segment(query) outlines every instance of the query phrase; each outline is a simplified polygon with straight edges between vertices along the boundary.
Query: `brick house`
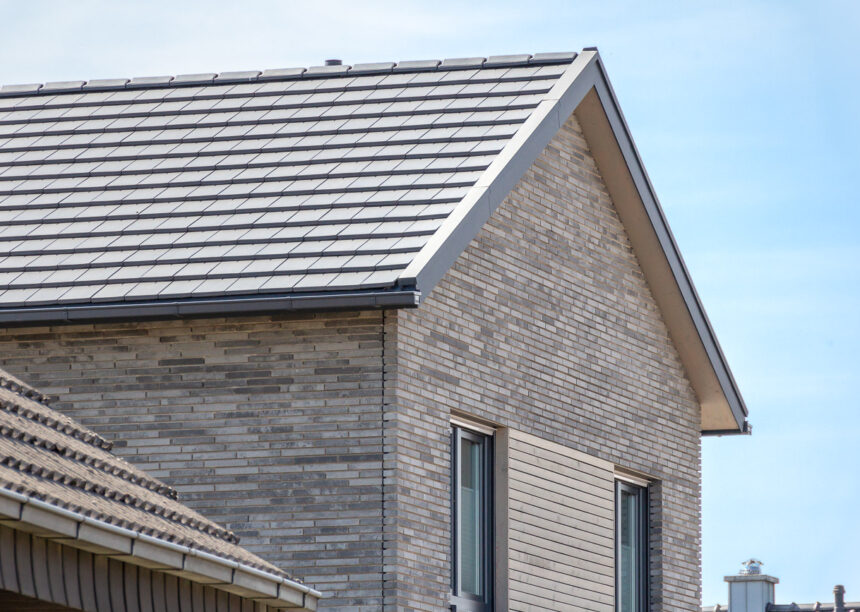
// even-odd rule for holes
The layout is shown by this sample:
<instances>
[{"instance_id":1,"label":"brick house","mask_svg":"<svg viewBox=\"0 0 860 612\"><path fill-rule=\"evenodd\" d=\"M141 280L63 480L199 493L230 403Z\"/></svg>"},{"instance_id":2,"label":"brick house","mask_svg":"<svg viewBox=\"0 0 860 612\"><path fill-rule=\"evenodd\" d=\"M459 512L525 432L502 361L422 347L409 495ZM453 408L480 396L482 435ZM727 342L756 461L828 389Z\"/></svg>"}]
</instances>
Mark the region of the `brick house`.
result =
<instances>
[{"instance_id":1,"label":"brick house","mask_svg":"<svg viewBox=\"0 0 860 612\"><path fill-rule=\"evenodd\" d=\"M245 547L322 591L321 610L696 610L700 608L700 436L747 432L746 409L660 209L595 49L571 53L297 69L7 87L0 90L0 325L2 366L61 399L55 406L115 442L117 453L178 489L187 504L239 534Z\"/></svg>"}]
</instances>

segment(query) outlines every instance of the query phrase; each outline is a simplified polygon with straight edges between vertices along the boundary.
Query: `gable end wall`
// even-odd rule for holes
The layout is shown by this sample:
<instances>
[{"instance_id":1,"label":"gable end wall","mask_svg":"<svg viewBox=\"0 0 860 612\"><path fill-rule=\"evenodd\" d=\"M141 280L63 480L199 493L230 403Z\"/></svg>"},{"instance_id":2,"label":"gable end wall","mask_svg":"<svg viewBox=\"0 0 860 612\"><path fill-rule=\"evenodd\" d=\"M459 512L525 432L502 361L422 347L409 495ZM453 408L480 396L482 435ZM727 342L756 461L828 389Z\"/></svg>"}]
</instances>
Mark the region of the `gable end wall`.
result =
<instances>
[{"instance_id":1,"label":"gable end wall","mask_svg":"<svg viewBox=\"0 0 860 612\"><path fill-rule=\"evenodd\" d=\"M447 593L449 565L449 415L455 411L538 437L653 477L651 515L651 598L654 610L698 610L700 583L700 409L576 119L572 116L418 310L401 310L387 322L389 339L397 338L397 350L386 351L386 446L394 449L391 470L386 470L386 518L397 516L401 533L388 533L393 545L386 549L387 602L403 607L430 610ZM558 610L564 594L535 584L532 602L519 604L511 596L510 609L526 609L528 604ZM611 590L593 609L613 610ZM613 558L610 538L595 552ZM538 565L549 560L533 558Z\"/></svg>"}]
</instances>

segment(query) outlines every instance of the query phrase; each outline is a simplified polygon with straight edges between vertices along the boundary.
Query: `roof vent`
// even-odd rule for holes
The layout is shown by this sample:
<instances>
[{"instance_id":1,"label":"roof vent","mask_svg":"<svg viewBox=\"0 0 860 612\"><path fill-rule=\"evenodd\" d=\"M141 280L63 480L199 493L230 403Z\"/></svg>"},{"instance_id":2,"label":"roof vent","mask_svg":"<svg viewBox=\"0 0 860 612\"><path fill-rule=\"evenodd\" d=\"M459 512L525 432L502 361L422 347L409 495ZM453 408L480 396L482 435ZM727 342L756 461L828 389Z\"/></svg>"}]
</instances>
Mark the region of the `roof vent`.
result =
<instances>
[{"instance_id":1,"label":"roof vent","mask_svg":"<svg viewBox=\"0 0 860 612\"><path fill-rule=\"evenodd\" d=\"M764 564L760 561L752 558L742 563L744 567L739 573L742 575L761 575L761 566Z\"/></svg>"},{"instance_id":2,"label":"roof vent","mask_svg":"<svg viewBox=\"0 0 860 612\"><path fill-rule=\"evenodd\" d=\"M326 59L325 61L325 65L328 66L338 66L342 65L342 60L340 59Z\"/></svg>"}]
</instances>

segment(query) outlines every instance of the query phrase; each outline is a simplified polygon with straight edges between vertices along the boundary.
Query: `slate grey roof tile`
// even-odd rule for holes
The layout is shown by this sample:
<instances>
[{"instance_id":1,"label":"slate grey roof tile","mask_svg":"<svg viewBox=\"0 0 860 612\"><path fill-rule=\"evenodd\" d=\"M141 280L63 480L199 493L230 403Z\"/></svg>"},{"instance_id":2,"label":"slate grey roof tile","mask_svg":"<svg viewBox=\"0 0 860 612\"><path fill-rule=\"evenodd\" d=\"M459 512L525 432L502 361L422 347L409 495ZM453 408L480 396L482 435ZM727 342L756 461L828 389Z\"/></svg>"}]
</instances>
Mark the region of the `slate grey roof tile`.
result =
<instances>
[{"instance_id":1,"label":"slate grey roof tile","mask_svg":"<svg viewBox=\"0 0 860 612\"><path fill-rule=\"evenodd\" d=\"M527 118L574 56L511 56L384 64L197 75L0 89L0 147L0 288L0 309L14 304L111 302L294 291L305 292L389 287ZM25 282L47 285L36 291Z\"/></svg>"}]
</instances>

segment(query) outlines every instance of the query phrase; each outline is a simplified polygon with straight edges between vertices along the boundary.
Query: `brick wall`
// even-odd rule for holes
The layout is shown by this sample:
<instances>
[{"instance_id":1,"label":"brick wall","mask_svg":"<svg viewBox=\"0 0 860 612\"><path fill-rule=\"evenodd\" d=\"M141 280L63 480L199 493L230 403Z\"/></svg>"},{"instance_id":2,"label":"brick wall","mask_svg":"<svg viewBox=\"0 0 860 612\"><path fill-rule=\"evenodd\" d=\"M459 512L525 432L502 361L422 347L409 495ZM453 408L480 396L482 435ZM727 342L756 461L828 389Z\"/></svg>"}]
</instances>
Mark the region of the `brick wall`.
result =
<instances>
[{"instance_id":1,"label":"brick wall","mask_svg":"<svg viewBox=\"0 0 860 612\"><path fill-rule=\"evenodd\" d=\"M385 506L408 530L398 536L396 558L385 563L396 601L401 605L436 611L447 590L449 515L447 414L457 411L543 438L620 466L648 474L658 480L652 491L651 580L653 610L698 610L700 582L700 416L697 402L576 120L570 119L420 308L396 312L398 351L386 351L388 442L397 449L395 487ZM425 569L441 565L446 569L440 574Z\"/></svg>"},{"instance_id":2,"label":"brick wall","mask_svg":"<svg viewBox=\"0 0 860 612\"><path fill-rule=\"evenodd\" d=\"M381 602L382 578L382 410L382 312L272 317L246 317L8 329L0 330L0 353L5 368L46 392L63 397L52 405L114 441L117 453L178 488L183 502L240 534L242 545L330 595L320 609L377 610Z\"/></svg>"}]
</instances>

